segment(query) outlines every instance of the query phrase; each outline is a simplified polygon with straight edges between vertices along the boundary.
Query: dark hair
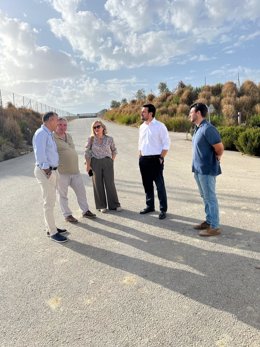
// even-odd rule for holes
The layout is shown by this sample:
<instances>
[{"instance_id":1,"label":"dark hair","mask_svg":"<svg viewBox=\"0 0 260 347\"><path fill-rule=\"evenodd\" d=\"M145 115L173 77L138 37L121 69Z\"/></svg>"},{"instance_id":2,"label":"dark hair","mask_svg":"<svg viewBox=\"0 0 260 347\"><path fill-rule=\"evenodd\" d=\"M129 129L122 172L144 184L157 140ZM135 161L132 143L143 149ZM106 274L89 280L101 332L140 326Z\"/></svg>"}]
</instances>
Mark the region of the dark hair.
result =
<instances>
[{"instance_id":1,"label":"dark hair","mask_svg":"<svg viewBox=\"0 0 260 347\"><path fill-rule=\"evenodd\" d=\"M156 111L156 109L154 105L152 104L144 104L143 107L148 108L148 112L153 114L152 117L155 117Z\"/></svg>"},{"instance_id":2,"label":"dark hair","mask_svg":"<svg viewBox=\"0 0 260 347\"><path fill-rule=\"evenodd\" d=\"M47 122L50 118L54 116L58 116L55 112L51 111L52 112L47 112L47 113L43 115L42 120L43 122Z\"/></svg>"},{"instance_id":3,"label":"dark hair","mask_svg":"<svg viewBox=\"0 0 260 347\"><path fill-rule=\"evenodd\" d=\"M200 102L196 103L195 103L190 106L190 111L193 107L195 109L195 113L196 112L200 111L202 117L205 118L208 112L208 108L207 107L204 103L198 103Z\"/></svg>"}]
</instances>

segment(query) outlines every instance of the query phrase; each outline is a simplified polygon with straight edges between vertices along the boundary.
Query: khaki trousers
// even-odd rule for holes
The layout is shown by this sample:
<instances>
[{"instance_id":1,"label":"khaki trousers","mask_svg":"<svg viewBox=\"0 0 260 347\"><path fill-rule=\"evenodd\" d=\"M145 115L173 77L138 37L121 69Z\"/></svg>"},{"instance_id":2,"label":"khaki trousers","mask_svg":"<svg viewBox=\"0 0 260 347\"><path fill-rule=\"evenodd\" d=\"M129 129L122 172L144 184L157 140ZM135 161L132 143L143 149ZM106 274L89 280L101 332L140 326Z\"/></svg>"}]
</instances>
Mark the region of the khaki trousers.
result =
<instances>
[{"instance_id":1,"label":"khaki trousers","mask_svg":"<svg viewBox=\"0 0 260 347\"><path fill-rule=\"evenodd\" d=\"M49 178L48 178L43 170L36 166L34 172L37 181L40 185L42 193L43 201L43 205L44 219L47 230L52 235L56 234L57 232L54 216L54 208L56 200L56 193L57 183L59 175L57 170L53 170Z\"/></svg>"},{"instance_id":2,"label":"khaki trousers","mask_svg":"<svg viewBox=\"0 0 260 347\"><path fill-rule=\"evenodd\" d=\"M60 206L64 217L66 217L73 214L72 213L72 212L68 205L68 187L70 186L74 191L76 195L78 204L83 214L89 210L89 208L86 196L86 191L82 177L80 173L78 174L72 174L74 175L66 174L59 174L58 189Z\"/></svg>"}]
</instances>

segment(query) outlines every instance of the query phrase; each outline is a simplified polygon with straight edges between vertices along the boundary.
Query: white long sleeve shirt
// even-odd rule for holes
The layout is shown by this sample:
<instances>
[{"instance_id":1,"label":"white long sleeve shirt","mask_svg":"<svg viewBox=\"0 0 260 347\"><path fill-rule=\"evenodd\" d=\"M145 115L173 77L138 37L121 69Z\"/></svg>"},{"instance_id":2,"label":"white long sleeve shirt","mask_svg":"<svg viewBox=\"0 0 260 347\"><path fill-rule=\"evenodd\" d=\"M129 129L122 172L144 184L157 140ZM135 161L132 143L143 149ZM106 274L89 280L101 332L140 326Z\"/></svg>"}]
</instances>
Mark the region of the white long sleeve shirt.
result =
<instances>
[{"instance_id":1,"label":"white long sleeve shirt","mask_svg":"<svg viewBox=\"0 0 260 347\"><path fill-rule=\"evenodd\" d=\"M33 147L36 161L36 165L40 167L42 169L47 169L50 167L57 167L59 163L59 158L57 150L57 147L54 139L53 134L45 125L41 125L41 127L37 130L36 131L33 137Z\"/></svg>"},{"instance_id":2,"label":"white long sleeve shirt","mask_svg":"<svg viewBox=\"0 0 260 347\"><path fill-rule=\"evenodd\" d=\"M159 155L161 154L162 150L169 150L170 146L170 140L167 128L163 123L159 121L154 118L149 124L144 123L140 126L139 131L139 141L138 148L142 155L142 156Z\"/></svg>"}]
</instances>

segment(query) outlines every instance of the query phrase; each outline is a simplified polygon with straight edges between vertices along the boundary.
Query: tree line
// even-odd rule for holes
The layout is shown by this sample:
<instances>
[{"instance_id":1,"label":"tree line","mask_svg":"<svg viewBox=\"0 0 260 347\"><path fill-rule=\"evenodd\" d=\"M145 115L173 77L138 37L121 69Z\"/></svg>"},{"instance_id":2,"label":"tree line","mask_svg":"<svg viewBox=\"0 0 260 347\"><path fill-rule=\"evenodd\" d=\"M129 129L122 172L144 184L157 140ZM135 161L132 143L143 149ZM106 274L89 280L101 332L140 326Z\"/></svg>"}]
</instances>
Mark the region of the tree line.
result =
<instances>
[{"instance_id":1,"label":"tree line","mask_svg":"<svg viewBox=\"0 0 260 347\"><path fill-rule=\"evenodd\" d=\"M249 154L260 156L260 82L257 86L253 81L247 80L238 87L234 82L229 81L224 84L218 83L213 86L207 85L200 87L195 87L188 85L180 81L176 87L171 92L165 82L158 83L158 96L152 93L146 94L144 89L139 89L132 100L122 99L121 101L111 100L110 110L105 113L104 118L123 124L140 126L140 110L142 105L147 102L153 103L157 109L157 118L165 124L170 131L174 131L187 132L192 131L190 122L187 117L191 105L195 102L203 102L210 108L209 119L220 130L226 149L237 150Z\"/></svg>"}]
</instances>

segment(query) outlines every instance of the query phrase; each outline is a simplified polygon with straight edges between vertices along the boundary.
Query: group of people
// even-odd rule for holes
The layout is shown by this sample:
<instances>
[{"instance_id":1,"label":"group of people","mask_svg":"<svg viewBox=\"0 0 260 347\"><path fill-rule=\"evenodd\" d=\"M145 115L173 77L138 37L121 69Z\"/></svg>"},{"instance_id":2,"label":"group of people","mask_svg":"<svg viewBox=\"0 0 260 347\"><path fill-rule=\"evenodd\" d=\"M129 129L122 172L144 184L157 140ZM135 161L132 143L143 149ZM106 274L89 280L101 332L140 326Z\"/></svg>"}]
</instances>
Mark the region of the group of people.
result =
<instances>
[{"instance_id":1,"label":"group of people","mask_svg":"<svg viewBox=\"0 0 260 347\"><path fill-rule=\"evenodd\" d=\"M221 174L220 161L224 149L219 132L211 123L206 120L208 109L206 105L198 102L190 106L189 119L195 125L195 129L192 140L193 153L192 160L192 171L200 193L204 203L204 207L206 216L206 220L194 226L194 230L199 230L199 235L206 237L219 235L221 231L219 227L219 211L218 202L216 194L216 177ZM159 220L166 218L167 206L167 197L163 175L164 161L166 155L169 149L170 143L168 132L164 124L155 119L156 108L151 104L144 104L142 110L142 117L143 123L140 127L139 134L139 155L140 153L139 165L146 197L146 207L139 213L144 214L155 211L154 202L154 190L153 181L155 183L157 190L160 208Z\"/></svg>"},{"instance_id":2,"label":"group of people","mask_svg":"<svg viewBox=\"0 0 260 347\"><path fill-rule=\"evenodd\" d=\"M68 190L69 186L74 190L83 217L95 219L96 215L89 210L84 183L79 170L78 157L71 135L67 131L67 120L58 116L55 112L48 112L43 117L43 124L35 133L33 139L33 145L36 162L34 174L42 189L44 217L47 233L54 242L65 242L69 239L65 236L67 230L55 227L54 210L57 190L58 194L61 210L66 221L73 223L79 222L73 215L68 205ZM224 149L218 130L205 119L208 111L206 104L196 103L190 106L189 120L196 125L192 141L193 150L192 169L199 191L204 203L206 219L193 229L199 230L199 236L215 236L221 233L219 226L219 210L216 192L216 176L221 173L220 162ZM139 130L139 166L145 193L146 206L139 214L146 214L155 211L154 182L157 189L160 210L159 219L165 219L168 207L167 202L167 196L163 174L165 157L170 147L170 138L166 126L155 118L156 110L154 104L144 104L141 113L142 124ZM91 125L91 133L85 148L85 160L86 170L92 178L96 209L105 214L107 210L122 211L115 186L114 175L114 162L117 152L113 137L107 135L107 129L103 121L97 120Z\"/></svg>"},{"instance_id":3,"label":"group of people","mask_svg":"<svg viewBox=\"0 0 260 347\"><path fill-rule=\"evenodd\" d=\"M33 139L33 146L36 162L34 173L42 191L44 218L47 234L54 241L61 243L68 241L66 235L68 230L55 227L54 208L56 200L56 192L58 193L59 201L62 213L66 221L72 223L78 223L78 220L74 217L68 204L68 188L71 187L75 193L78 204L82 212L82 216L86 218L95 218L97 215L91 212L88 205L84 183L79 169L78 156L71 136L67 131L67 119L58 116L55 112L47 112L42 119L43 124L35 133ZM114 182L114 175L113 162L116 156L117 151L112 137L106 135L106 127L101 121L97 121L92 124L92 133L88 141L85 154L87 171L93 175L93 184L95 203L97 209L104 213L109 209L118 211L122 210L118 198Z\"/></svg>"}]
</instances>

